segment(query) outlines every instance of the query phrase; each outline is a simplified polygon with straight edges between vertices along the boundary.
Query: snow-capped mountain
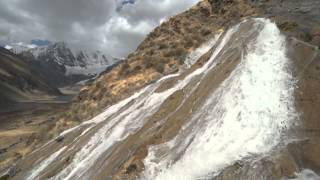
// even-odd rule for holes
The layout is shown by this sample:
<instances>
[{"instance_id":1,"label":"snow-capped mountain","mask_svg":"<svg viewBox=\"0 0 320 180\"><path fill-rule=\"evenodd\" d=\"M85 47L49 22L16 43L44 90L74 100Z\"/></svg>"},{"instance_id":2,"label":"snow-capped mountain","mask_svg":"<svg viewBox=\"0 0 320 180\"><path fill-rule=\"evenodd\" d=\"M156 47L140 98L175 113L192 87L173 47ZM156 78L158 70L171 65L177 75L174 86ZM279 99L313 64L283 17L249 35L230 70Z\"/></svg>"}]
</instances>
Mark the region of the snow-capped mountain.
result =
<instances>
[{"instance_id":1,"label":"snow-capped mountain","mask_svg":"<svg viewBox=\"0 0 320 180\"><path fill-rule=\"evenodd\" d=\"M39 71L53 84L66 85L90 78L100 74L102 72L119 61L120 59L115 58L111 56L105 54L100 51L92 51L77 49L72 47L64 42L59 42L55 43L51 43L47 45L43 46L38 46L33 44L17 43L13 43L4 47L10 50L16 54L20 55L25 60L33 67L38 71ZM61 81L66 83L60 84ZM58 80L62 78L63 80Z\"/></svg>"},{"instance_id":2,"label":"snow-capped mountain","mask_svg":"<svg viewBox=\"0 0 320 180\"><path fill-rule=\"evenodd\" d=\"M37 48L37 45L32 44L28 44L21 42L17 43L13 43L9 45L6 45L3 47L11 51L16 54L20 54L22 52L27 51L31 49Z\"/></svg>"},{"instance_id":3,"label":"snow-capped mountain","mask_svg":"<svg viewBox=\"0 0 320 180\"><path fill-rule=\"evenodd\" d=\"M10 50L16 54L22 54L22 55L26 54L31 53L35 60L42 61L50 61L58 63L60 65L65 67L66 71L65 70L66 75L78 74L83 75L96 75L103 71L109 66L110 66L119 60L115 58L102 53L101 51L76 50L69 46L67 43L63 42L52 43L46 46L39 46L32 44L26 44L21 42L19 43L14 43L10 45L6 45L5 48Z\"/></svg>"}]
</instances>

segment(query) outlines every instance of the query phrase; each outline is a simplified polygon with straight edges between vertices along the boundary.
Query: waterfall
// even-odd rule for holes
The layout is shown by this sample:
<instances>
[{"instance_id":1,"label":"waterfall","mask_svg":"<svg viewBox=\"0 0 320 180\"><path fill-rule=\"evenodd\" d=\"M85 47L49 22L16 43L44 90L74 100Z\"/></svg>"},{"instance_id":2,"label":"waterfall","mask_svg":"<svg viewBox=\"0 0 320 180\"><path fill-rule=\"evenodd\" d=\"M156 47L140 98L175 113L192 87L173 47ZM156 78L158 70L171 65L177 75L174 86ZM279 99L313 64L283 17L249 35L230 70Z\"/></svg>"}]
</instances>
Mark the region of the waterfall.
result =
<instances>
[{"instance_id":1,"label":"waterfall","mask_svg":"<svg viewBox=\"0 0 320 180\"><path fill-rule=\"evenodd\" d=\"M281 137L281 133L284 129L288 128L295 117L294 101L293 97L294 83L293 78L288 70L290 65L288 58L286 56L286 48L285 37L281 35L276 25L268 20L262 19L256 19L255 23L260 26L255 26L258 33L256 40L252 39L248 45L247 54L242 58L240 63L218 89L210 95L210 96L199 110L193 113L192 119L171 142L149 147L148 157L144 161L146 167L143 176L146 179L161 179L165 180L172 179L205 179L215 176L222 169L240 160L256 155L267 153L279 143ZM164 155L163 150L165 146L170 150ZM162 153L158 156L160 149ZM187 130L192 129L191 133ZM262 25L261 29L257 28Z\"/></svg>"},{"instance_id":2,"label":"waterfall","mask_svg":"<svg viewBox=\"0 0 320 180\"><path fill-rule=\"evenodd\" d=\"M290 62L286 55L286 40L274 23L266 19L255 19L244 21L225 32L219 34L189 55L185 65L188 69L204 54L212 48L212 56L203 66L184 76L168 88L160 92L156 91L165 81L180 77L182 72L166 76L154 83L149 85L130 97L108 108L96 117L62 133L60 136L67 136L78 133L71 141L64 144L43 160L39 162L27 173L28 179L37 179L54 165L64 165L49 178L53 179L90 179L96 172L95 165L99 160L104 159L103 163L108 164L106 157L119 148L118 144L141 130L144 126L161 107L167 99L177 91L184 91L183 98L188 99L198 90L201 84L210 83L210 74L223 65L233 67L229 64L234 64L234 68L230 68L230 72L220 72L221 83L217 83L217 87L205 94L205 98L186 120L174 138L166 142L156 145L149 145L147 157L143 161L145 168L138 178L145 179L204 179L213 177L226 167L238 161L267 153L277 146L281 140L283 134L290 126L296 117L293 94L295 82L290 71ZM31 155L51 150L49 149L54 146L55 141L51 141ZM237 61L231 61L232 57L228 52L236 52ZM192 83L192 89L185 90ZM61 158L68 157L67 163ZM165 123L165 119L158 122ZM72 158L69 157L73 150Z\"/></svg>"}]
</instances>

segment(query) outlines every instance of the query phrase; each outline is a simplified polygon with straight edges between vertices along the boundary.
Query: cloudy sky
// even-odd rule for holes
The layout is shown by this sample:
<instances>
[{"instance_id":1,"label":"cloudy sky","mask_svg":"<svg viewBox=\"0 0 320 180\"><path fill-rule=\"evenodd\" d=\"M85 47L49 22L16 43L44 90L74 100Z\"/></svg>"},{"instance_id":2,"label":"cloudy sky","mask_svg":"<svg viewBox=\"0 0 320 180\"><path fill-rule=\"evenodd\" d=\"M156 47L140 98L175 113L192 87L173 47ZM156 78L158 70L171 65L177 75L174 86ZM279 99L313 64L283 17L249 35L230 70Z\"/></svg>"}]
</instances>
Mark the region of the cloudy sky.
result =
<instances>
[{"instance_id":1,"label":"cloudy sky","mask_svg":"<svg viewBox=\"0 0 320 180\"><path fill-rule=\"evenodd\" d=\"M95 50L102 50L114 56L122 57L133 51L149 32L167 17L174 15L187 9L198 2L198 0L0 0L0 41L2 44L10 42L24 42L28 43L33 39L47 39L51 41L64 41L78 47Z\"/></svg>"}]
</instances>

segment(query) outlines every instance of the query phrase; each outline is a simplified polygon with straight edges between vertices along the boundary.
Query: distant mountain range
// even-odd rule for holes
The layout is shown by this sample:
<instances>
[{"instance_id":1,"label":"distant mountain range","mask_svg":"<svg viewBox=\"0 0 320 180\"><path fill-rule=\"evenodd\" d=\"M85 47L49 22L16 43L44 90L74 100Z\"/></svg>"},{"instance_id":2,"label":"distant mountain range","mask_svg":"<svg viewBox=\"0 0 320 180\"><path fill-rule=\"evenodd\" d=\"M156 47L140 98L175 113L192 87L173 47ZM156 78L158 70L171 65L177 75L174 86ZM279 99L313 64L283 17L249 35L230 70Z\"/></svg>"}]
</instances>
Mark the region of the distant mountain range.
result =
<instances>
[{"instance_id":1,"label":"distant mountain range","mask_svg":"<svg viewBox=\"0 0 320 180\"><path fill-rule=\"evenodd\" d=\"M60 94L59 90L52 86L48 84L42 76L42 75L35 71L25 62L21 58L10 51L4 48L0 48L0 105L7 102L17 102L34 100L39 99L39 100L48 98L50 96L55 96Z\"/></svg>"},{"instance_id":2,"label":"distant mountain range","mask_svg":"<svg viewBox=\"0 0 320 180\"><path fill-rule=\"evenodd\" d=\"M40 46L33 44L28 44L19 42L21 43L13 43L5 46L5 48L9 50L18 55L36 71L43 75L47 82L53 86L58 87L66 86L74 83L94 77L98 75L109 67L115 64L121 60L108 55L107 55L99 51L77 50L64 42L50 43L47 45Z\"/></svg>"}]
</instances>

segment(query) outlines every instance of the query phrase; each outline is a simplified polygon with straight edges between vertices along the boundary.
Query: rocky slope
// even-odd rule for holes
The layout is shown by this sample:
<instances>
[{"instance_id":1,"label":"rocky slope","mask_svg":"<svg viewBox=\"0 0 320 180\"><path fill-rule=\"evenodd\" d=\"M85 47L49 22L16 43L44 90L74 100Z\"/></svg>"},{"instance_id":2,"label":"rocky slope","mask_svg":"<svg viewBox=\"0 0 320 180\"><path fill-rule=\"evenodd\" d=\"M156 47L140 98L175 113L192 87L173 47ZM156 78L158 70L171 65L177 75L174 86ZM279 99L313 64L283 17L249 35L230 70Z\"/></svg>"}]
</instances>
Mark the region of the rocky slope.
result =
<instances>
[{"instance_id":1,"label":"rocky slope","mask_svg":"<svg viewBox=\"0 0 320 180\"><path fill-rule=\"evenodd\" d=\"M71 109L63 119L62 117L60 126L65 127L65 119L68 119L68 123L86 120L100 112L106 107L132 94L146 85L155 81L165 75L172 73L177 72L184 63L185 57L204 42L208 41L219 31L237 22L246 17L256 15L256 9L249 4L236 1L234 3L228 2L221 7L216 7L216 3L204 1L187 11L172 18L162 24L149 34L143 42L139 46L136 51L128 56L124 63L96 79L94 83L88 87L83 88L79 94L77 103Z\"/></svg>"},{"instance_id":2,"label":"rocky slope","mask_svg":"<svg viewBox=\"0 0 320 180\"><path fill-rule=\"evenodd\" d=\"M15 53L19 55L36 71L43 75L47 81L47 82L56 87L66 86L84 80L89 79L96 76L106 69L119 61L120 60L106 55L99 51L94 51L76 50L66 43L62 42L57 43L50 43L49 45L43 46L29 45L22 43L16 43L6 47Z\"/></svg>"},{"instance_id":3,"label":"rocky slope","mask_svg":"<svg viewBox=\"0 0 320 180\"><path fill-rule=\"evenodd\" d=\"M320 138L319 115L320 100L318 99L320 58L319 49L320 2L316 0L264 0L204 0L191 9L170 19L154 30L138 48L124 63L103 74L89 86L83 88L75 105L61 117L51 132L58 137L28 156L9 171L6 177L11 176L15 179L27 178L78 179L209 179L297 179L307 176L317 179L320 172L319 146ZM68 127L72 128L58 134Z\"/></svg>"},{"instance_id":4,"label":"rocky slope","mask_svg":"<svg viewBox=\"0 0 320 180\"><path fill-rule=\"evenodd\" d=\"M68 119L76 121L80 119L84 120L92 117L106 107L132 94L137 90L167 74L173 73L178 71L188 54L205 41L208 41L218 31L234 24L247 17L267 17L273 19L284 33L317 46L319 46L319 14L318 10L319 2L312 0L304 2L297 0L292 1L284 0L259 0L255 1L243 0L205 0L189 10L170 19L162 24L149 34L145 40L140 45L135 52L129 55L123 64L96 79L94 83L88 87L83 88L78 97L78 101L68 114Z\"/></svg>"},{"instance_id":5,"label":"rocky slope","mask_svg":"<svg viewBox=\"0 0 320 180\"><path fill-rule=\"evenodd\" d=\"M0 99L1 105L10 101L13 102L29 101L45 99L50 98L50 96L58 95L61 93L57 89L47 84L41 76L30 68L28 64L24 62L21 58L9 51L3 48L0 48L0 93Z\"/></svg>"}]
</instances>

